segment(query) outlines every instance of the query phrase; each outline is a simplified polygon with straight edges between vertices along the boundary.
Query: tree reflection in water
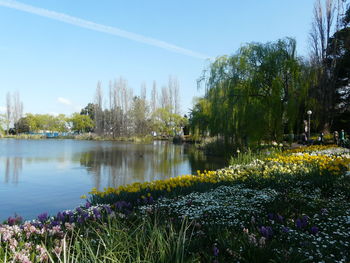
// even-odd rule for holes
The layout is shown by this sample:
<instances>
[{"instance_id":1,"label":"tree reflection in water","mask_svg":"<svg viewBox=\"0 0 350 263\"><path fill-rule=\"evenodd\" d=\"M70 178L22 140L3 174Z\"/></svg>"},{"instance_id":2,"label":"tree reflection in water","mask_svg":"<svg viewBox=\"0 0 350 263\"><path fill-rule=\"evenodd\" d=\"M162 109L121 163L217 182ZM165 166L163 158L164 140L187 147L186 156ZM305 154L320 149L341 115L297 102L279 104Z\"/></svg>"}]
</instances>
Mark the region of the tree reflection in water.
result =
<instances>
[{"instance_id":1,"label":"tree reflection in water","mask_svg":"<svg viewBox=\"0 0 350 263\"><path fill-rule=\"evenodd\" d=\"M78 176L73 169L83 167L92 177L91 185L99 189L106 187L115 187L136 182L143 182L169 178L185 174L196 174L198 170L213 170L224 167L226 162L220 158L208 157L198 150L192 145L176 145L169 142L161 141L155 141L151 144L142 144L107 142L71 141L66 140L62 141L8 141L9 146L3 147L4 152L0 158L0 171L3 171L5 184L12 183L18 185L22 168L32 164L34 172L28 180L35 179L35 169L39 172L45 173L47 171L49 175L53 174L61 176L59 169L63 168L65 176ZM53 175L49 180L60 180ZM56 170L47 170L49 168L56 167ZM79 167L75 167L78 163ZM80 183L85 183L84 180Z\"/></svg>"},{"instance_id":2,"label":"tree reflection in water","mask_svg":"<svg viewBox=\"0 0 350 263\"><path fill-rule=\"evenodd\" d=\"M89 172L93 174L95 187L100 189L102 185L102 176L108 176L106 184L111 187L115 187L136 182L141 182L162 179L177 176L187 170L188 162L184 154L184 148L167 142L155 142L151 145L139 144L122 144L110 147L104 147L100 145L89 151L80 154L80 161L81 165L85 166Z\"/></svg>"},{"instance_id":3,"label":"tree reflection in water","mask_svg":"<svg viewBox=\"0 0 350 263\"><path fill-rule=\"evenodd\" d=\"M21 157L17 157L11 158L7 157L2 159L2 164L3 162L5 170L4 179L4 183L6 184L10 183L10 182L14 184L18 184L19 180L19 176L22 170L23 166L23 158Z\"/></svg>"},{"instance_id":4,"label":"tree reflection in water","mask_svg":"<svg viewBox=\"0 0 350 263\"><path fill-rule=\"evenodd\" d=\"M226 158L214 156L209 156L205 154L204 153L204 152L199 150L195 147L193 145L189 145L184 147L184 153L188 156L188 160L190 164L191 168L192 174L196 174L198 170L202 170L200 171L207 170L207 171L216 170L225 167L228 163L229 158Z\"/></svg>"},{"instance_id":5,"label":"tree reflection in water","mask_svg":"<svg viewBox=\"0 0 350 263\"><path fill-rule=\"evenodd\" d=\"M78 197L88 192L93 187L101 188L106 187L116 187L131 183L158 180L185 174L195 174L197 170L209 170L219 168L225 165L220 161L209 158L199 152L191 145L177 145L167 142L156 141L150 144L136 144L120 142L64 140L22 140L0 139L0 194L7 198L0 198L0 221L15 212L27 218L33 218L39 213L45 211L52 213L77 206L81 201Z\"/></svg>"}]
</instances>

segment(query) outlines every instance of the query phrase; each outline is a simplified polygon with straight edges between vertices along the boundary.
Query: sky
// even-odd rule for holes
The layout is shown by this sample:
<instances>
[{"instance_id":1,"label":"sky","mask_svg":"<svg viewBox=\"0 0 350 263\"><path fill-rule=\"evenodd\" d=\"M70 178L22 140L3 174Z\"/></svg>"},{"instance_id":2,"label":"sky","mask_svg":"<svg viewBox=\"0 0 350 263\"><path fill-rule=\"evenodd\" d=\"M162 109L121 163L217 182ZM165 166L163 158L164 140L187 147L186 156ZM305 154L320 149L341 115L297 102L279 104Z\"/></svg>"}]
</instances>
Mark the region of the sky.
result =
<instances>
[{"instance_id":1,"label":"sky","mask_svg":"<svg viewBox=\"0 0 350 263\"><path fill-rule=\"evenodd\" d=\"M5 110L6 92L19 92L26 113L72 114L93 101L97 82L101 81L106 95L109 81L122 77L128 80L128 85L134 90L134 94L139 94L141 84L145 82L150 94L153 80L157 82L158 89L167 84L170 75L178 78L180 84L181 108L183 113L187 113L192 106L193 97L203 96L204 90L197 88L197 80L215 57L223 55L233 55L244 43L274 41L286 37L296 38L298 55L306 57L308 53L307 42L311 25L314 0L251 0L247 1L231 0L179 0L175 1L153 0L21 0L0 0L0 112Z\"/></svg>"}]
</instances>

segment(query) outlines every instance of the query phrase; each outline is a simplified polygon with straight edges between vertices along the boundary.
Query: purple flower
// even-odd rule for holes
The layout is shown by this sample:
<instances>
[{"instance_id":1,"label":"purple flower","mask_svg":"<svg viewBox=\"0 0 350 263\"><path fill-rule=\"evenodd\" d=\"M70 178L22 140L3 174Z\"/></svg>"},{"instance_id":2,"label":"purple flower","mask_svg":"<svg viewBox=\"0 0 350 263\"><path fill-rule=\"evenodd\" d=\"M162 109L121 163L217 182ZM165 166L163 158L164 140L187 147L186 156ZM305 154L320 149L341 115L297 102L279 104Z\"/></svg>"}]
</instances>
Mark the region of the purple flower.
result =
<instances>
[{"instance_id":1,"label":"purple flower","mask_svg":"<svg viewBox=\"0 0 350 263\"><path fill-rule=\"evenodd\" d=\"M54 221L51 222L50 225L52 227L60 225L60 222L54 220Z\"/></svg>"},{"instance_id":2,"label":"purple flower","mask_svg":"<svg viewBox=\"0 0 350 263\"><path fill-rule=\"evenodd\" d=\"M271 227L270 226L264 227L266 226L262 226L260 229L260 233L266 238L269 238L273 236L273 231Z\"/></svg>"},{"instance_id":3,"label":"purple flower","mask_svg":"<svg viewBox=\"0 0 350 263\"><path fill-rule=\"evenodd\" d=\"M296 221L296 227L302 229L300 228L305 228L308 224L308 216L304 216L300 219L299 217Z\"/></svg>"},{"instance_id":4,"label":"purple flower","mask_svg":"<svg viewBox=\"0 0 350 263\"><path fill-rule=\"evenodd\" d=\"M96 219L100 219L101 217L100 211L96 208L93 209L94 216L95 214Z\"/></svg>"},{"instance_id":5,"label":"purple flower","mask_svg":"<svg viewBox=\"0 0 350 263\"><path fill-rule=\"evenodd\" d=\"M43 224L39 222L33 222L32 225L38 228L42 228L43 226Z\"/></svg>"},{"instance_id":6,"label":"purple flower","mask_svg":"<svg viewBox=\"0 0 350 263\"><path fill-rule=\"evenodd\" d=\"M277 217L276 215L277 220L281 223L283 223L284 217L278 214L277 213Z\"/></svg>"},{"instance_id":7,"label":"purple flower","mask_svg":"<svg viewBox=\"0 0 350 263\"><path fill-rule=\"evenodd\" d=\"M85 205L85 208L90 208L91 206L91 204L88 200Z\"/></svg>"},{"instance_id":8,"label":"purple flower","mask_svg":"<svg viewBox=\"0 0 350 263\"><path fill-rule=\"evenodd\" d=\"M131 207L131 203L124 201L119 201L114 204L114 205L117 210L130 209Z\"/></svg>"},{"instance_id":9,"label":"purple flower","mask_svg":"<svg viewBox=\"0 0 350 263\"><path fill-rule=\"evenodd\" d=\"M64 211L62 214L66 219L67 215L68 217L73 216L73 212L69 210L70 211Z\"/></svg>"},{"instance_id":10,"label":"purple flower","mask_svg":"<svg viewBox=\"0 0 350 263\"><path fill-rule=\"evenodd\" d=\"M323 215L327 215L328 214L328 210L326 208L322 208L321 211L322 216Z\"/></svg>"},{"instance_id":11,"label":"purple flower","mask_svg":"<svg viewBox=\"0 0 350 263\"><path fill-rule=\"evenodd\" d=\"M214 245L213 250L213 254L216 258L219 254L219 249L215 246L217 245Z\"/></svg>"},{"instance_id":12,"label":"purple flower","mask_svg":"<svg viewBox=\"0 0 350 263\"><path fill-rule=\"evenodd\" d=\"M9 217L7 221L7 223L11 226L15 224L16 220L15 218Z\"/></svg>"},{"instance_id":13,"label":"purple flower","mask_svg":"<svg viewBox=\"0 0 350 263\"><path fill-rule=\"evenodd\" d=\"M67 213L68 216L73 216L74 215L72 211L69 210Z\"/></svg>"},{"instance_id":14,"label":"purple flower","mask_svg":"<svg viewBox=\"0 0 350 263\"><path fill-rule=\"evenodd\" d=\"M56 216L56 220L61 221L59 222L64 222L65 220L65 216L60 212L58 212Z\"/></svg>"},{"instance_id":15,"label":"purple flower","mask_svg":"<svg viewBox=\"0 0 350 263\"><path fill-rule=\"evenodd\" d=\"M19 224L23 221L22 217L16 215L13 217L9 217L7 221L7 222L10 226L14 225Z\"/></svg>"},{"instance_id":16,"label":"purple flower","mask_svg":"<svg viewBox=\"0 0 350 263\"><path fill-rule=\"evenodd\" d=\"M112 212L112 211L109 205L105 205L103 206L106 211L107 214L111 214Z\"/></svg>"},{"instance_id":17,"label":"purple flower","mask_svg":"<svg viewBox=\"0 0 350 263\"><path fill-rule=\"evenodd\" d=\"M84 212L83 211L82 216L84 219L85 220L87 220L89 216L90 215L86 212Z\"/></svg>"},{"instance_id":18,"label":"purple flower","mask_svg":"<svg viewBox=\"0 0 350 263\"><path fill-rule=\"evenodd\" d=\"M153 204L154 200L152 196L150 196L149 199L149 203L152 204Z\"/></svg>"},{"instance_id":19,"label":"purple flower","mask_svg":"<svg viewBox=\"0 0 350 263\"><path fill-rule=\"evenodd\" d=\"M298 218L296 221L296 227L298 228L302 228L302 223L301 219Z\"/></svg>"},{"instance_id":20,"label":"purple flower","mask_svg":"<svg viewBox=\"0 0 350 263\"><path fill-rule=\"evenodd\" d=\"M45 211L45 213L43 213L39 215L38 216L38 220L43 223L46 221L47 221L48 217L48 215Z\"/></svg>"},{"instance_id":21,"label":"purple flower","mask_svg":"<svg viewBox=\"0 0 350 263\"><path fill-rule=\"evenodd\" d=\"M274 214L273 213L269 213L268 215L268 219L271 220L275 219L274 218Z\"/></svg>"},{"instance_id":22,"label":"purple flower","mask_svg":"<svg viewBox=\"0 0 350 263\"><path fill-rule=\"evenodd\" d=\"M289 231L289 228L284 226L283 228L282 226L282 231L286 233L290 232Z\"/></svg>"},{"instance_id":23,"label":"purple flower","mask_svg":"<svg viewBox=\"0 0 350 263\"><path fill-rule=\"evenodd\" d=\"M315 234L314 235L318 233L319 232L319 228L316 226L312 226L310 230L311 234Z\"/></svg>"},{"instance_id":24,"label":"purple flower","mask_svg":"<svg viewBox=\"0 0 350 263\"><path fill-rule=\"evenodd\" d=\"M80 224L83 224L85 220L86 219L82 216L79 217L77 222Z\"/></svg>"},{"instance_id":25,"label":"purple flower","mask_svg":"<svg viewBox=\"0 0 350 263\"><path fill-rule=\"evenodd\" d=\"M68 216L70 217L68 219L69 223L71 223L75 222L75 219L73 214L72 214Z\"/></svg>"}]
</instances>

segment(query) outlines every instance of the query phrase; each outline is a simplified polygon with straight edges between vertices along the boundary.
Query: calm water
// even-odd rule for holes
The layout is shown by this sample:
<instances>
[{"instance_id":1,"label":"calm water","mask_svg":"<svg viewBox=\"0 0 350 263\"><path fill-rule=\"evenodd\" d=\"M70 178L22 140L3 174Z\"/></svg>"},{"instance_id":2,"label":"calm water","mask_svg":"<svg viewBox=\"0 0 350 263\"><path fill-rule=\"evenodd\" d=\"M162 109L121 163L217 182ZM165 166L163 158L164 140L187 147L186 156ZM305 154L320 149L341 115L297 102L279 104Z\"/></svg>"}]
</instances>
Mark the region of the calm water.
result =
<instances>
[{"instance_id":1,"label":"calm water","mask_svg":"<svg viewBox=\"0 0 350 263\"><path fill-rule=\"evenodd\" d=\"M222 168L225 164L223 160L206 157L191 146L185 145L176 145L166 142L157 141L150 144L139 144L112 142L82 141L68 140L26 140L0 139L0 221L16 213L27 219L31 219L43 212L53 214L66 209L71 209L82 203L80 196L87 193L94 187L101 189L108 186L115 187L136 182L141 182L167 178L185 174L194 174L198 170Z\"/></svg>"}]
</instances>

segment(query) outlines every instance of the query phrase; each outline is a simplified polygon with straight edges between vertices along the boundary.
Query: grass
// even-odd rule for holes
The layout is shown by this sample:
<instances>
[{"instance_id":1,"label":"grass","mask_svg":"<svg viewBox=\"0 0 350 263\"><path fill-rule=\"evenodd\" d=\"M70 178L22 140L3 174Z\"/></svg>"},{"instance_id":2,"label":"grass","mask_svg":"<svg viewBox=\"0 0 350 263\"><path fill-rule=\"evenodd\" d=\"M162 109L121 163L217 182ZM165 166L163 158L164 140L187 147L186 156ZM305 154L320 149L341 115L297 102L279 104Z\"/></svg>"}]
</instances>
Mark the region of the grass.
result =
<instances>
[{"instance_id":1,"label":"grass","mask_svg":"<svg viewBox=\"0 0 350 263\"><path fill-rule=\"evenodd\" d=\"M48 253L49 262L60 262L64 263L69 262L97 262L104 263L108 262L135 263L171 262L175 263L190 262L196 262L194 258L185 258L185 251L187 246L190 241L190 226L187 221L183 221L181 225L177 228L171 224L168 225L160 224L155 220L149 220L137 221L132 224L128 224L117 218L112 218L103 223L99 222L89 225L83 230L80 229L72 232L70 237L64 237L62 245L62 251L60 257L53 253ZM50 252L50 247L46 246L46 250Z\"/></svg>"},{"instance_id":2,"label":"grass","mask_svg":"<svg viewBox=\"0 0 350 263\"><path fill-rule=\"evenodd\" d=\"M281 147L270 147L266 149L262 149L254 151L250 149L244 152L238 152L233 156L231 158L229 162L230 165L247 164L248 164L257 159L264 159L268 157L273 157L273 156L282 152Z\"/></svg>"}]
</instances>

